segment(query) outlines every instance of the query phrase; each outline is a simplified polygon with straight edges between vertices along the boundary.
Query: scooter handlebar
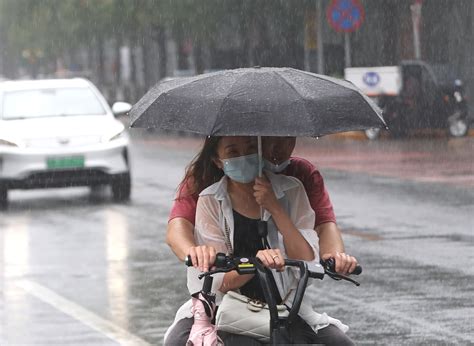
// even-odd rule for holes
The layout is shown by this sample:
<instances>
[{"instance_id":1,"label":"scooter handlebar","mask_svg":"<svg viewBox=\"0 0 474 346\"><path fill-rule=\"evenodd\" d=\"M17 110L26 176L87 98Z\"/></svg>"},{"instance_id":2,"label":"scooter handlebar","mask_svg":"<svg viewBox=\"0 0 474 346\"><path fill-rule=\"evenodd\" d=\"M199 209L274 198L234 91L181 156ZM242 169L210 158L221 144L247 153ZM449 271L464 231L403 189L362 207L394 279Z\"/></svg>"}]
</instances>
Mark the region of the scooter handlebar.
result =
<instances>
[{"instance_id":1,"label":"scooter handlebar","mask_svg":"<svg viewBox=\"0 0 474 346\"><path fill-rule=\"evenodd\" d=\"M335 272L335 261L333 258L329 258L329 259L320 261L321 265L327 270L332 271L330 272ZM362 267L358 264L354 270L354 271L349 274L351 275L360 275L362 272Z\"/></svg>"},{"instance_id":2,"label":"scooter handlebar","mask_svg":"<svg viewBox=\"0 0 474 346\"><path fill-rule=\"evenodd\" d=\"M215 261L211 266L211 267L215 266L216 267L226 267L230 265L232 263L234 263L236 258L229 256L227 256L223 253L217 253L216 256ZM185 265L189 267L193 266L193 264L192 259L190 255L187 255L184 261Z\"/></svg>"},{"instance_id":3,"label":"scooter handlebar","mask_svg":"<svg viewBox=\"0 0 474 346\"><path fill-rule=\"evenodd\" d=\"M355 269L351 274L352 275L360 275L362 272L362 267L359 265L357 265Z\"/></svg>"},{"instance_id":4,"label":"scooter handlebar","mask_svg":"<svg viewBox=\"0 0 474 346\"><path fill-rule=\"evenodd\" d=\"M190 255L188 255L185 257L184 264L189 267L192 266L193 266L192 260Z\"/></svg>"},{"instance_id":5,"label":"scooter handlebar","mask_svg":"<svg viewBox=\"0 0 474 346\"><path fill-rule=\"evenodd\" d=\"M327 271L335 273L335 262L333 258L325 260L321 260L321 264L325 271L322 271L318 268L309 268L309 276L315 278L321 279L325 272ZM234 267L240 262L240 258L227 256L223 253L217 253L215 262L212 266L224 268ZM285 259L285 265L295 266L299 267L301 261L297 260ZM354 271L349 274L354 275L358 275L362 273L362 267L359 265L357 265ZM191 256L187 255L184 262L186 266L193 266Z\"/></svg>"}]
</instances>

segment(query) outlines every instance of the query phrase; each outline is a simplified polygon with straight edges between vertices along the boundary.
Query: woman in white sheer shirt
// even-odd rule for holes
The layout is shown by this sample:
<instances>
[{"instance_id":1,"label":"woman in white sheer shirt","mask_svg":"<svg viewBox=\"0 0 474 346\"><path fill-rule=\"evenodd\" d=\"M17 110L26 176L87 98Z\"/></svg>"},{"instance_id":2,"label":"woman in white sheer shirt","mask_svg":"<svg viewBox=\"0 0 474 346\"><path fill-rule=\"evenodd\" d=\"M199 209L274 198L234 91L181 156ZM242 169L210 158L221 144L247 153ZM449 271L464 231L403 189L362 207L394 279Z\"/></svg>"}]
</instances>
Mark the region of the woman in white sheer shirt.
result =
<instances>
[{"instance_id":1,"label":"woman in white sheer shirt","mask_svg":"<svg viewBox=\"0 0 474 346\"><path fill-rule=\"evenodd\" d=\"M195 238L197 245L213 246L218 252L231 253L236 256L258 257L264 265L272 269L280 298L287 304L291 303L297 283L297 272L293 269L284 267L284 259L288 258L319 262L318 238L314 229L315 215L310 205L304 187L297 178L265 172L265 177L258 178L257 138L253 137L209 137L188 171L201 178L207 176L215 181L216 176L222 177L218 182L211 185L200 193L196 211ZM348 328L338 320L314 311L311 302L304 298L299 315L292 332L297 343L321 343L337 345L353 345L352 341L344 334ZM239 275L236 271L214 275L213 290L216 294L217 305L228 290L235 290L252 298L264 301L263 292L255 275ZM199 272L198 268L189 268L188 273L188 288L191 294L200 291L203 282L198 279ZM189 301L179 309L173 328L179 323L192 323L191 305ZM257 223L261 215L261 208L264 209L263 219L268 225L267 241L271 248L266 250L257 231ZM255 340L248 340L243 336L223 335L225 345L237 343L258 344ZM171 344L172 337L165 340L167 344Z\"/></svg>"}]
</instances>

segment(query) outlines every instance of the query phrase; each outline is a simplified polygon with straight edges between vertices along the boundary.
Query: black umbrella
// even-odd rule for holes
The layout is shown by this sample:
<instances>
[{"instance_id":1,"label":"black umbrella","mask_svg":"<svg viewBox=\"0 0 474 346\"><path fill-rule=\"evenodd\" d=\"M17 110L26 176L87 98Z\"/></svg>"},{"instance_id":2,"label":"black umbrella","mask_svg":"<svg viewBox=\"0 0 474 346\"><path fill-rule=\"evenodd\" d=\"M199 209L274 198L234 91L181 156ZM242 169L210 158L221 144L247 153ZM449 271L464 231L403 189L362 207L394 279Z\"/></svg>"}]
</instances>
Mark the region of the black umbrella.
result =
<instances>
[{"instance_id":1,"label":"black umbrella","mask_svg":"<svg viewBox=\"0 0 474 346\"><path fill-rule=\"evenodd\" d=\"M373 128L386 126L379 109L372 101L349 82L290 68L242 68L165 81L157 84L135 104L130 112L131 120L131 127L156 128L184 131L207 135L288 136L309 136L316 137L332 133Z\"/></svg>"}]
</instances>

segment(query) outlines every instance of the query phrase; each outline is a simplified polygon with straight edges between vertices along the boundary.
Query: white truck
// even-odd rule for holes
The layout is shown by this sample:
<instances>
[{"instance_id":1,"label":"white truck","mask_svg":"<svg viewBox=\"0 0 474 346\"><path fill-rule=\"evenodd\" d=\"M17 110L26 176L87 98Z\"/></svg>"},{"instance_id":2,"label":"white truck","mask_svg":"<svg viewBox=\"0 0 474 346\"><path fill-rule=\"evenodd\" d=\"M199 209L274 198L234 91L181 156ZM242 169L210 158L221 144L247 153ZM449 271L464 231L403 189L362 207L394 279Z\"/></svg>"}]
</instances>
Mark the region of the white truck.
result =
<instances>
[{"instance_id":1,"label":"white truck","mask_svg":"<svg viewBox=\"0 0 474 346\"><path fill-rule=\"evenodd\" d=\"M402 136L412 129L429 128L447 129L450 136L459 137L466 135L469 127L468 108L464 93L462 82L453 71L453 66L441 65L430 65L424 62L416 60L403 61L397 66L367 67L345 68L345 79L351 82L363 92L374 100L384 111L384 117L389 127L391 135ZM378 137L380 130L376 129L366 130L366 134L369 139L374 139Z\"/></svg>"},{"instance_id":2,"label":"white truck","mask_svg":"<svg viewBox=\"0 0 474 346\"><path fill-rule=\"evenodd\" d=\"M386 96L398 96L402 87L402 81L401 68L398 66L383 66L381 67L355 67L345 68L344 73L345 79L351 82L365 94L371 98L374 102L380 106L381 99ZM378 138L380 131L379 127L365 131L367 138L372 140Z\"/></svg>"},{"instance_id":3,"label":"white truck","mask_svg":"<svg viewBox=\"0 0 474 346\"><path fill-rule=\"evenodd\" d=\"M385 95L390 95L395 96L399 94L402 86L402 81L401 70L399 66L386 66L382 67L365 67L345 68L345 79L351 82L371 98L376 98Z\"/></svg>"}]
</instances>

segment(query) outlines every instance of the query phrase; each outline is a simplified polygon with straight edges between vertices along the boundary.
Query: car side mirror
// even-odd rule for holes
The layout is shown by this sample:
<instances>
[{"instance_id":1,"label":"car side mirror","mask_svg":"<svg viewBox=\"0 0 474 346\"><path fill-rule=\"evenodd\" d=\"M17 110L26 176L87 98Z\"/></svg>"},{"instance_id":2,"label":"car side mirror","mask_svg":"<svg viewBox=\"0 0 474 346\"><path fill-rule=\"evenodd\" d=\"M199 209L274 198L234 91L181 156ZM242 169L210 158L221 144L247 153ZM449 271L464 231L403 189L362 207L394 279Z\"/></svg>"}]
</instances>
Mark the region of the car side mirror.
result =
<instances>
[{"instance_id":1,"label":"car side mirror","mask_svg":"<svg viewBox=\"0 0 474 346\"><path fill-rule=\"evenodd\" d=\"M125 115L127 113L131 110L132 106L131 104L124 102L115 102L112 107L112 111L115 116Z\"/></svg>"}]
</instances>

